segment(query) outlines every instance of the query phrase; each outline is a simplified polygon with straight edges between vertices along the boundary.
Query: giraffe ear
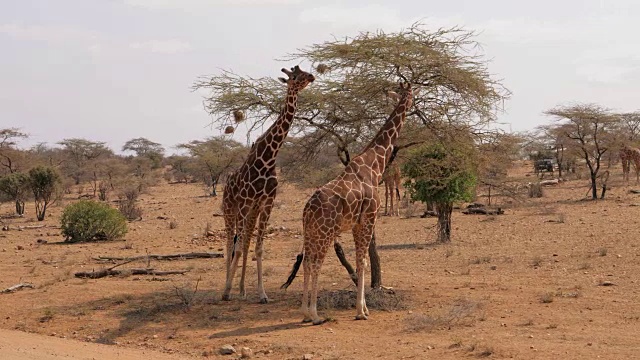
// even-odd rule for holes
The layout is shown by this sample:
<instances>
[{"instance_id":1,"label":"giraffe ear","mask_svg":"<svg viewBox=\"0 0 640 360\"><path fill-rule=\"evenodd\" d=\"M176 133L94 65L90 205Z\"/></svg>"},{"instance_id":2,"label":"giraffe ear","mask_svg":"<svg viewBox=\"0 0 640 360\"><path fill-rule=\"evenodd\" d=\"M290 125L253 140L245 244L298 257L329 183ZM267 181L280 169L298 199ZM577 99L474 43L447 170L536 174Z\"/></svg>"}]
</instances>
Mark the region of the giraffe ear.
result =
<instances>
[{"instance_id":1,"label":"giraffe ear","mask_svg":"<svg viewBox=\"0 0 640 360\"><path fill-rule=\"evenodd\" d=\"M287 83L287 80L286 79L282 77L278 77L279 80L283 83Z\"/></svg>"},{"instance_id":2,"label":"giraffe ear","mask_svg":"<svg viewBox=\"0 0 640 360\"><path fill-rule=\"evenodd\" d=\"M387 95L395 100L399 101L400 99L400 97L396 92L392 91L387 91Z\"/></svg>"},{"instance_id":3,"label":"giraffe ear","mask_svg":"<svg viewBox=\"0 0 640 360\"><path fill-rule=\"evenodd\" d=\"M418 96L421 91L422 88L415 88L412 92L414 98Z\"/></svg>"}]
</instances>

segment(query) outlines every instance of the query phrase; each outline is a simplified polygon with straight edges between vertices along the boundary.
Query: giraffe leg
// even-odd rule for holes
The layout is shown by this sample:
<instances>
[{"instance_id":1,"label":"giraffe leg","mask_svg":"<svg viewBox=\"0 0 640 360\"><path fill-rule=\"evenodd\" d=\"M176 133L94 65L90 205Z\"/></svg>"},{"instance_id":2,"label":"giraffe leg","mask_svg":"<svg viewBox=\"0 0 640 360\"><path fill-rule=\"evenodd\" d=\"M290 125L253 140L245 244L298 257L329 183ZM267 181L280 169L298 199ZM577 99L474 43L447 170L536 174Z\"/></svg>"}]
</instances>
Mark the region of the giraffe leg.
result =
<instances>
[{"instance_id":1,"label":"giraffe leg","mask_svg":"<svg viewBox=\"0 0 640 360\"><path fill-rule=\"evenodd\" d=\"M385 207L384 214L385 216L389 215L388 210L389 189L388 183L389 182L385 181ZM391 193L391 209L393 209L393 196ZM394 211L392 210L391 210L392 212Z\"/></svg>"},{"instance_id":2,"label":"giraffe leg","mask_svg":"<svg viewBox=\"0 0 640 360\"><path fill-rule=\"evenodd\" d=\"M303 275L304 273L303 292L301 310L304 317L302 321L304 323L311 322L312 320L311 314L309 310L309 301L310 295L309 291L310 275L310 262L308 257L303 258Z\"/></svg>"},{"instance_id":3,"label":"giraffe leg","mask_svg":"<svg viewBox=\"0 0 640 360\"><path fill-rule=\"evenodd\" d=\"M357 288L356 313L355 320L367 320L369 313L366 303L364 287L365 283L366 257L368 253L368 248L372 238L375 221L375 216L376 212L362 215L362 220L365 224L357 224L353 229L353 234L356 247L356 271L358 279Z\"/></svg>"},{"instance_id":4,"label":"giraffe leg","mask_svg":"<svg viewBox=\"0 0 640 360\"><path fill-rule=\"evenodd\" d=\"M243 243L242 255L242 259L241 274L239 285L239 294L242 299L246 299L246 295L245 280L249 249L250 245L250 236L247 241Z\"/></svg>"},{"instance_id":5,"label":"giraffe leg","mask_svg":"<svg viewBox=\"0 0 640 360\"><path fill-rule=\"evenodd\" d=\"M260 303L264 304L268 303L268 298L264 289L262 260L263 252L264 236L269 219L273 204L273 197L269 197L266 201L262 211L259 216L257 239L256 238L255 252L257 265L258 287L258 292Z\"/></svg>"},{"instance_id":6,"label":"giraffe leg","mask_svg":"<svg viewBox=\"0 0 640 360\"><path fill-rule=\"evenodd\" d=\"M317 311L318 277L329 246L336 236L330 236L323 238L316 238L311 241L311 246L314 246L313 250L309 249L305 246L305 256L309 254L311 288L310 301L310 312L313 325L319 325L325 322L325 320L319 317Z\"/></svg>"},{"instance_id":7,"label":"giraffe leg","mask_svg":"<svg viewBox=\"0 0 640 360\"><path fill-rule=\"evenodd\" d=\"M242 299L246 299L246 291L245 284L246 272L249 250L251 238L253 231L255 227L258 215L258 208L253 208L250 212L247 222L247 227L245 228L246 236L246 241L243 243L241 276L240 280L239 289L239 293Z\"/></svg>"},{"instance_id":8,"label":"giraffe leg","mask_svg":"<svg viewBox=\"0 0 640 360\"><path fill-rule=\"evenodd\" d=\"M245 206L238 211L240 219L238 224L237 233L238 238L233 247L233 256L231 259L227 273L225 286L222 297L222 300L226 301L230 300L230 294L234 277L239 259L242 255L242 251L245 242L249 241L249 237L252 230L248 230L250 212L251 208L249 206Z\"/></svg>"}]
</instances>

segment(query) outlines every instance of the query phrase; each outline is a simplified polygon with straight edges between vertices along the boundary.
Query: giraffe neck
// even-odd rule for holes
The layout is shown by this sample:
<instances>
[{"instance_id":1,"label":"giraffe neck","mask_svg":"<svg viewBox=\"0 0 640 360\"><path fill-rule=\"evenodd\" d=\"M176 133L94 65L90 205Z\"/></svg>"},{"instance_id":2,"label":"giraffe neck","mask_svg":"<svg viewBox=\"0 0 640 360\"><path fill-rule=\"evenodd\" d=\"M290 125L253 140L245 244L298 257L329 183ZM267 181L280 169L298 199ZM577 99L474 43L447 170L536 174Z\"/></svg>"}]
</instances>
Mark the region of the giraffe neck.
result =
<instances>
[{"instance_id":1,"label":"giraffe neck","mask_svg":"<svg viewBox=\"0 0 640 360\"><path fill-rule=\"evenodd\" d=\"M374 151L379 168L372 170L377 170L381 175L385 170L392 153L394 145L398 137L403 126L406 115L406 111L411 100L411 94L405 94L387 120L371 142L366 148L365 151Z\"/></svg>"},{"instance_id":2,"label":"giraffe neck","mask_svg":"<svg viewBox=\"0 0 640 360\"><path fill-rule=\"evenodd\" d=\"M297 105L297 101L298 91L293 88L288 88L285 105L280 114L273 124L267 130L267 131L256 140L249 156L249 160L261 159L267 167L274 167L276 157L289 131Z\"/></svg>"}]
</instances>

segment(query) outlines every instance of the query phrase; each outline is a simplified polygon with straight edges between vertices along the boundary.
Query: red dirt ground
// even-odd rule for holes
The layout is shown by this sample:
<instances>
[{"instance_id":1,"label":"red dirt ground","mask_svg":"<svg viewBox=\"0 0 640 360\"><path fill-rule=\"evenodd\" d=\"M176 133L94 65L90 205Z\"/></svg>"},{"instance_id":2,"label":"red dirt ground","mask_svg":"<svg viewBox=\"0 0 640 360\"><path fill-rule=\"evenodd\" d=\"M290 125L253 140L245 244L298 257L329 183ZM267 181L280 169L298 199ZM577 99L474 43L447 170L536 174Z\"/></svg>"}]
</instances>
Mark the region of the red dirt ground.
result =
<instances>
[{"instance_id":1,"label":"red dirt ground","mask_svg":"<svg viewBox=\"0 0 640 360\"><path fill-rule=\"evenodd\" d=\"M95 261L92 257L180 253L196 251L223 252L223 220L219 215L221 198L206 198L198 184L162 184L141 197L143 221L131 222L125 241L73 244L63 244L58 221L63 207L53 207L44 223L35 222L31 204L24 218L3 218L12 230L0 232L0 290L24 281L35 284L35 288L0 295L0 328L25 332L0 332L2 359L30 359L87 358L155 358L158 351L170 358L219 357L218 350L224 343L252 349L254 358L297 359L308 353L315 359L450 359L470 357L533 359L637 359L640 345L637 335L640 327L640 249L638 245L640 200L621 179L620 171L615 168L606 201L582 201L588 186L585 180L573 180L545 189L545 197L520 203L497 199L507 212L497 217L454 214L452 244L435 245L435 219L416 217L420 210L402 209L400 218L380 216L377 231L384 285L395 288L401 306L390 310L372 309L369 321L354 321L355 309L331 308L320 311L331 320L319 327L300 323L301 278L286 291L280 289L301 246L301 210L312 191L285 184L280 189L270 224L272 231L265 244L265 282L270 304L257 304L255 262L248 263L248 299L239 299L235 287L232 302L219 301L224 281L224 259L149 262L155 269L189 269L186 275L113 277L91 280L74 278L74 272L114 266ZM319 282L329 296L355 288L333 254L328 255ZM341 241L353 263L353 247L349 234L344 234ZM524 182L534 179L523 175L526 168L520 168L513 179ZM20 354L31 343L39 355ZM11 214L11 204L1 204L0 214ZM143 261L124 265L119 268L147 267ZM76 192L65 197L65 205L77 198ZM203 236L208 222L213 236ZM179 227L170 230L169 221L176 221ZM17 228L45 224L45 228ZM34 338L26 332L48 336ZM84 341L57 340L52 337Z\"/></svg>"}]
</instances>

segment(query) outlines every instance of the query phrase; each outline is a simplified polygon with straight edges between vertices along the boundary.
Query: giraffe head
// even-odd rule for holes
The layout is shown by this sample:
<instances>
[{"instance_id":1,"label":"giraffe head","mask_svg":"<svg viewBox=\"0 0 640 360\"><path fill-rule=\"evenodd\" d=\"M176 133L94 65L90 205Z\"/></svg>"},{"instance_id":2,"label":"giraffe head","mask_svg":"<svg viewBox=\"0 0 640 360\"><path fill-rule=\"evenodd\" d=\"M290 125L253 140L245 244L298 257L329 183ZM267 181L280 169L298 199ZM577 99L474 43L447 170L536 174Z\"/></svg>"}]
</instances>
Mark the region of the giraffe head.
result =
<instances>
[{"instance_id":1,"label":"giraffe head","mask_svg":"<svg viewBox=\"0 0 640 360\"><path fill-rule=\"evenodd\" d=\"M412 90L410 83L404 83L400 82L397 91L387 91L387 95L394 99L400 103L405 103L407 109L411 106L413 102L413 98L418 92L418 90Z\"/></svg>"},{"instance_id":2,"label":"giraffe head","mask_svg":"<svg viewBox=\"0 0 640 360\"><path fill-rule=\"evenodd\" d=\"M298 91L304 89L307 85L315 80L315 77L311 74L301 70L298 65L297 65L289 70L282 68L281 71L287 75L288 79L280 77L279 80L284 83L286 83L291 90Z\"/></svg>"}]
</instances>

